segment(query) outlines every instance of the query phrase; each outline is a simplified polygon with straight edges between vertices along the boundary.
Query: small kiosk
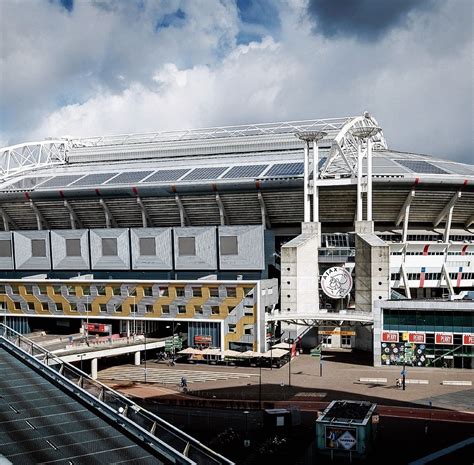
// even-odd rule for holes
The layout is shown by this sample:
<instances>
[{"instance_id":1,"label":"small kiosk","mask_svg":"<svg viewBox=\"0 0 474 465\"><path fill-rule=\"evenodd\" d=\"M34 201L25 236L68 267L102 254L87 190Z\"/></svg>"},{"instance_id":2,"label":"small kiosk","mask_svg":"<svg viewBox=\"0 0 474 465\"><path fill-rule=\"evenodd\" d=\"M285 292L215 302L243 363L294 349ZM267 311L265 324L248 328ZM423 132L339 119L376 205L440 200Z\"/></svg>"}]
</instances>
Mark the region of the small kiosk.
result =
<instances>
[{"instance_id":1,"label":"small kiosk","mask_svg":"<svg viewBox=\"0 0 474 465\"><path fill-rule=\"evenodd\" d=\"M373 414L377 405L369 402L351 401L343 401L333 401L318 418L316 421L316 442L318 453L326 454L332 457L339 455L344 455L349 456L349 459L356 458L364 458L371 450L375 436L376 429L374 426L378 421L378 415Z\"/></svg>"}]
</instances>

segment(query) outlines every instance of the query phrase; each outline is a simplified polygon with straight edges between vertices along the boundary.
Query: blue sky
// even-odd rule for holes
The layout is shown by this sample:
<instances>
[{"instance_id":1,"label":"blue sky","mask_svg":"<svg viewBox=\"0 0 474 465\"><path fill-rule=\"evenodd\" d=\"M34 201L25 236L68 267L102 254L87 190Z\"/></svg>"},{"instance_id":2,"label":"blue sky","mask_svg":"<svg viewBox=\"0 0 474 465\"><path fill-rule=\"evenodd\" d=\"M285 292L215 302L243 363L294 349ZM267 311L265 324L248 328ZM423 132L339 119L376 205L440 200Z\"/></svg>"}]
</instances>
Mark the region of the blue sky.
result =
<instances>
[{"instance_id":1,"label":"blue sky","mask_svg":"<svg viewBox=\"0 0 474 465\"><path fill-rule=\"evenodd\" d=\"M357 115L368 109L379 121L392 148L473 163L473 3L469 0L289 0L285 1L271 0L5 0L0 3L0 145L4 146L48 137L140 132L197 127Z\"/></svg>"}]
</instances>

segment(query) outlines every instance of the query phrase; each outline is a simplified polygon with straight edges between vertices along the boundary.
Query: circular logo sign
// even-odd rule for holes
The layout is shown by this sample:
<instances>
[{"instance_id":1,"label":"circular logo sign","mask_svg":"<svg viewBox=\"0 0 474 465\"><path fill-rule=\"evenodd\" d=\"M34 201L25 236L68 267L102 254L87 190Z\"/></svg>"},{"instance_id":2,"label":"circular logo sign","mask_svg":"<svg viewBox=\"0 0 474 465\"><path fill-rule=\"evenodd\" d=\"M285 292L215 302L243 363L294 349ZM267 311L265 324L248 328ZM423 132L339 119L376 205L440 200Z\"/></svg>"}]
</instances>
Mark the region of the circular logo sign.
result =
<instances>
[{"instance_id":1,"label":"circular logo sign","mask_svg":"<svg viewBox=\"0 0 474 465\"><path fill-rule=\"evenodd\" d=\"M335 299L344 297L348 295L352 288L353 283L351 275L346 269L339 267L332 267L325 271L321 278L321 284L322 288L326 295L330 297Z\"/></svg>"}]
</instances>

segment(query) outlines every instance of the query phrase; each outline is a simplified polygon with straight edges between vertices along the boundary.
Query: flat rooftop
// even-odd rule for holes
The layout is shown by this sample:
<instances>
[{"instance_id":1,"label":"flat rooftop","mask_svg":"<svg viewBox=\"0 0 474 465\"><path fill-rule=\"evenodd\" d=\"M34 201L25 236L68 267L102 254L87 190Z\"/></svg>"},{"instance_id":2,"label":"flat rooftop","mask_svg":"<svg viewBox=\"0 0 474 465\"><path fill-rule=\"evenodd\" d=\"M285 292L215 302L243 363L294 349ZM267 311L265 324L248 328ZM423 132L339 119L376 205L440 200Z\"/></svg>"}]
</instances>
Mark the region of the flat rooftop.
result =
<instances>
[{"instance_id":1,"label":"flat rooftop","mask_svg":"<svg viewBox=\"0 0 474 465\"><path fill-rule=\"evenodd\" d=\"M340 401L333 401L326 409L321 417L316 421L326 423L340 423L364 425L367 423L376 407L376 404L368 402L348 401L342 400Z\"/></svg>"}]
</instances>

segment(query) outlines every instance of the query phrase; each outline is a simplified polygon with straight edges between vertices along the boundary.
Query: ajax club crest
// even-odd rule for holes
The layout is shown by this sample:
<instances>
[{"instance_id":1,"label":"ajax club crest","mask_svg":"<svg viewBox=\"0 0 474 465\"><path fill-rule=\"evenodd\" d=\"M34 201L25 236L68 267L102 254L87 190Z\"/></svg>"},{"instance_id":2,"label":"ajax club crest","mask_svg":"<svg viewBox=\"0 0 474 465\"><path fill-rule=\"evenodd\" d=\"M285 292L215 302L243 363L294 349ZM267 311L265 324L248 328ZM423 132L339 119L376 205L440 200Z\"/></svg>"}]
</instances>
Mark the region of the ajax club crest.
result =
<instances>
[{"instance_id":1,"label":"ajax club crest","mask_svg":"<svg viewBox=\"0 0 474 465\"><path fill-rule=\"evenodd\" d=\"M353 283L351 275L346 269L339 267L332 267L325 271L321 278L321 286L326 295L330 297L335 299L342 298L348 295L352 288Z\"/></svg>"}]
</instances>

